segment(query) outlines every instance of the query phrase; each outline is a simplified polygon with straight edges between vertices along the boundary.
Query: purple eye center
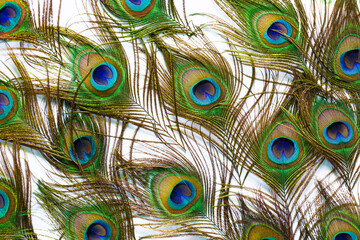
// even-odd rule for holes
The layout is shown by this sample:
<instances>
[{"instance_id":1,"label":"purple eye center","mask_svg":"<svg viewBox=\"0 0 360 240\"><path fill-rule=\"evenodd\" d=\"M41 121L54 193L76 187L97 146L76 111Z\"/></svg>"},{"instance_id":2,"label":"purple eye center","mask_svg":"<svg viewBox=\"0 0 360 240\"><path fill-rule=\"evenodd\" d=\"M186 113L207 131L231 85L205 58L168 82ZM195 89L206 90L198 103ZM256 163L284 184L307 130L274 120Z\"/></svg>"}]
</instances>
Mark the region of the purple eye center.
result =
<instances>
[{"instance_id":1,"label":"purple eye center","mask_svg":"<svg viewBox=\"0 0 360 240\"><path fill-rule=\"evenodd\" d=\"M283 24L279 22L274 22L269 28L267 32L268 36L272 39L275 40L279 40L282 36L283 35L287 35L288 32L286 26Z\"/></svg>"},{"instance_id":2,"label":"purple eye center","mask_svg":"<svg viewBox=\"0 0 360 240\"><path fill-rule=\"evenodd\" d=\"M2 94L0 93L0 113L1 115L4 111L4 110L1 106L6 106L10 104L8 97L4 94Z\"/></svg>"},{"instance_id":3,"label":"purple eye center","mask_svg":"<svg viewBox=\"0 0 360 240\"><path fill-rule=\"evenodd\" d=\"M212 96L215 94L215 90L216 91L214 86L210 81L206 80L202 80L193 87L193 91L195 96L199 99L203 100L206 99L207 95L208 94Z\"/></svg>"},{"instance_id":4,"label":"purple eye center","mask_svg":"<svg viewBox=\"0 0 360 240\"><path fill-rule=\"evenodd\" d=\"M273 153L277 158L281 158L282 154L284 154L286 158L288 158L292 156L294 152L294 143L290 140L286 138L279 138L274 141L272 148Z\"/></svg>"},{"instance_id":5,"label":"purple eye center","mask_svg":"<svg viewBox=\"0 0 360 240\"><path fill-rule=\"evenodd\" d=\"M101 65L97 67L96 67L93 72L93 78L96 83L100 85L107 85L108 83L108 79L110 79L113 77L113 73L111 69L106 65Z\"/></svg>"},{"instance_id":6,"label":"purple eye center","mask_svg":"<svg viewBox=\"0 0 360 240\"><path fill-rule=\"evenodd\" d=\"M107 231L106 230L101 224L95 223L93 224L91 224L87 231L87 236L89 240L101 240L107 235Z\"/></svg>"},{"instance_id":7,"label":"purple eye center","mask_svg":"<svg viewBox=\"0 0 360 240\"><path fill-rule=\"evenodd\" d=\"M327 132L328 136L332 139L336 139L338 135L339 134L340 134L344 137L347 137L349 135L349 131L347 126L342 122L338 122L340 121L332 123L327 129Z\"/></svg>"},{"instance_id":8,"label":"purple eye center","mask_svg":"<svg viewBox=\"0 0 360 240\"><path fill-rule=\"evenodd\" d=\"M351 236L349 235L351 234L345 233L341 233L337 234L334 240L353 240Z\"/></svg>"},{"instance_id":9,"label":"purple eye center","mask_svg":"<svg viewBox=\"0 0 360 240\"><path fill-rule=\"evenodd\" d=\"M90 154L92 150L92 146L90 140L84 137L80 138L79 138L75 141L74 142L74 146L75 152L77 156L79 159L83 159L85 158L85 154Z\"/></svg>"},{"instance_id":10,"label":"purple eye center","mask_svg":"<svg viewBox=\"0 0 360 240\"><path fill-rule=\"evenodd\" d=\"M192 193L190 187L184 183L179 183L181 184L176 185L172 192L171 193L170 197L171 201L177 204L183 203L182 202L183 196L188 197L190 197Z\"/></svg>"},{"instance_id":11,"label":"purple eye center","mask_svg":"<svg viewBox=\"0 0 360 240\"><path fill-rule=\"evenodd\" d=\"M347 68L349 69L353 69L355 64L357 63L360 64L360 49L353 49L355 50L351 50L345 53L344 59L344 63Z\"/></svg>"},{"instance_id":12,"label":"purple eye center","mask_svg":"<svg viewBox=\"0 0 360 240\"><path fill-rule=\"evenodd\" d=\"M5 7L0 10L0 25L5 26L9 26L11 24L10 19L11 18L15 18L16 16L16 12L13 8L9 7Z\"/></svg>"},{"instance_id":13,"label":"purple eye center","mask_svg":"<svg viewBox=\"0 0 360 240\"><path fill-rule=\"evenodd\" d=\"M142 1L143 0L128 0L135 5L141 5Z\"/></svg>"}]
</instances>

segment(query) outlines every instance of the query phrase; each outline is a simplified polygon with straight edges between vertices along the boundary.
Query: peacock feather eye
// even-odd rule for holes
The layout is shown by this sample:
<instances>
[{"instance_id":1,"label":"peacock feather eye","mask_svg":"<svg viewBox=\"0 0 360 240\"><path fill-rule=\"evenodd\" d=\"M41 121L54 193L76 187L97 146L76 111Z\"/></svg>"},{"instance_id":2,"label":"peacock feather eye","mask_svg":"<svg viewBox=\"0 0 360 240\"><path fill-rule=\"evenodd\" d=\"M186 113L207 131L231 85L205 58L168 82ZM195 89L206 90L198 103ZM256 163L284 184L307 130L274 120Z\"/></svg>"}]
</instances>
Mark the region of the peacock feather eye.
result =
<instances>
[{"instance_id":1,"label":"peacock feather eye","mask_svg":"<svg viewBox=\"0 0 360 240\"><path fill-rule=\"evenodd\" d=\"M121 0L122 5L126 12L133 17L138 18L143 18L149 14L150 12L154 7L156 3L156 0Z\"/></svg>"},{"instance_id":2,"label":"peacock feather eye","mask_svg":"<svg viewBox=\"0 0 360 240\"><path fill-rule=\"evenodd\" d=\"M335 72L339 75L342 80L350 82L355 81L360 79L360 36L355 34L349 34L343 38L338 45L335 54L335 60L334 64Z\"/></svg>"},{"instance_id":3,"label":"peacock feather eye","mask_svg":"<svg viewBox=\"0 0 360 240\"><path fill-rule=\"evenodd\" d=\"M64 134L64 143L66 147L68 153L73 162L80 164L84 169L89 167L93 165L99 158L101 153L100 154L100 149L101 145L99 140L95 134L90 131L86 126L79 122L74 122L70 127L70 125L65 129Z\"/></svg>"},{"instance_id":4,"label":"peacock feather eye","mask_svg":"<svg viewBox=\"0 0 360 240\"><path fill-rule=\"evenodd\" d=\"M16 202L14 194L5 187L0 185L0 225L5 223L9 221L15 210L16 206Z\"/></svg>"},{"instance_id":5,"label":"peacock feather eye","mask_svg":"<svg viewBox=\"0 0 360 240\"><path fill-rule=\"evenodd\" d=\"M302 159L303 153L303 143L296 129L293 124L288 121L282 121L275 126L270 132L263 146L262 153L262 157L265 162L269 167L276 168L289 168L295 165Z\"/></svg>"},{"instance_id":6,"label":"peacock feather eye","mask_svg":"<svg viewBox=\"0 0 360 240\"><path fill-rule=\"evenodd\" d=\"M156 202L158 206L166 212L171 215L180 215L192 212L198 208L201 203L202 189L200 183L195 179L186 175L169 173L159 173L152 179L151 184L152 199Z\"/></svg>"},{"instance_id":7,"label":"peacock feather eye","mask_svg":"<svg viewBox=\"0 0 360 240\"><path fill-rule=\"evenodd\" d=\"M357 236L352 232L344 232L336 234L332 240L358 240Z\"/></svg>"},{"instance_id":8,"label":"peacock feather eye","mask_svg":"<svg viewBox=\"0 0 360 240\"><path fill-rule=\"evenodd\" d=\"M86 88L88 90L94 94L99 97L108 97L114 94L119 88L125 76L124 75L125 73L122 67L118 62L113 59L109 57L96 52L92 50L85 50L76 55L74 66L74 70L79 79L79 80L83 81Z\"/></svg>"},{"instance_id":9,"label":"peacock feather eye","mask_svg":"<svg viewBox=\"0 0 360 240\"><path fill-rule=\"evenodd\" d=\"M332 217L328 223L326 232L327 236L326 240L358 240L360 239L360 235L358 229L352 222L347 219L340 217Z\"/></svg>"},{"instance_id":10,"label":"peacock feather eye","mask_svg":"<svg viewBox=\"0 0 360 240\"><path fill-rule=\"evenodd\" d=\"M283 239L280 234L271 227L265 224L257 223L252 225L251 225L248 230L246 239L249 240L283 240Z\"/></svg>"},{"instance_id":11,"label":"peacock feather eye","mask_svg":"<svg viewBox=\"0 0 360 240\"><path fill-rule=\"evenodd\" d=\"M0 125L9 121L16 115L18 111L18 107L19 103L18 104L18 99L14 92L4 86L0 86Z\"/></svg>"},{"instance_id":12,"label":"peacock feather eye","mask_svg":"<svg viewBox=\"0 0 360 240\"><path fill-rule=\"evenodd\" d=\"M86 211L81 211L74 214L70 219L71 227L71 231L76 238L76 239L93 240L112 240L117 239L118 231L116 228L114 223L106 216L96 212Z\"/></svg>"},{"instance_id":13,"label":"peacock feather eye","mask_svg":"<svg viewBox=\"0 0 360 240\"><path fill-rule=\"evenodd\" d=\"M226 99L226 90L223 84L218 78L211 74L207 71L203 69L189 67L191 68L185 68L180 75L182 84L183 92L188 103L193 107L199 110L208 110L222 102Z\"/></svg>"},{"instance_id":14,"label":"peacock feather eye","mask_svg":"<svg viewBox=\"0 0 360 240\"><path fill-rule=\"evenodd\" d=\"M297 35L297 30L292 26L295 26L293 21L289 18L281 14L277 13L270 13L266 12L258 15L255 22L255 25L258 32L258 35L263 43L268 47L275 48L282 48L287 46L292 43L287 40L290 38L295 39Z\"/></svg>"},{"instance_id":15,"label":"peacock feather eye","mask_svg":"<svg viewBox=\"0 0 360 240\"><path fill-rule=\"evenodd\" d=\"M80 137L79 137L74 140L72 145L70 146L70 150L69 150L71 158L72 158L75 162L79 160L80 164L85 164L89 162L94 156L96 152L97 147L95 142L91 135L85 135Z\"/></svg>"},{"instance_id":16,"label":"peacock feather eye","mask_svg":"<svg viewBox=\"0 0 360 240\"><path fill-rule=\"evenodd\" d=\"M8 1L4 0L0 1L0 36L5 34L9 34L14 32L18 30L23 24L28 14L25 6L21 1L15 0Z\"/></svg>"},{"instance_id":17,"label":"peacock feather eye","mask_svg":"<svg viewBox=\"0 0 360 240\"><path fill-rule=\"evenodd\" d=\"M343 109L335 105L322 108L317 111L316 118L316 129L319 136L323 144L328 147L335 150L340 149L345 149L353 147L356 143L358 138L358 131L352 116Z\"/></svg>"}]
</instances>

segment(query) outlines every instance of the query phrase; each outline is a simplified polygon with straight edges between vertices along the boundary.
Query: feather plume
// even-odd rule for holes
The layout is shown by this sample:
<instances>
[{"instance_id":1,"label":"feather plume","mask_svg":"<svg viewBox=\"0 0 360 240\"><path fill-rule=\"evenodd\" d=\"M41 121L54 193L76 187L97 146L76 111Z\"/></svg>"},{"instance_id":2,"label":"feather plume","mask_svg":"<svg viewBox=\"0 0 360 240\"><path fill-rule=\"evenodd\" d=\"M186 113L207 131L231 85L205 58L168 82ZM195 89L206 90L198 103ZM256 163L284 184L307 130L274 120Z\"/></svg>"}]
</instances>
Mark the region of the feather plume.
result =
<instances>
[{"instance_id":1,"label":"feather plume","mask_svg":"<svg viewBox=\"0 0 360 240\"><path fill-rule=\"evenodd\" d=\"M1 41L0 100L0 239L68 239L103 240L156 238L201 239L288 240L302 239L345 240L360 240L359 189L360 167L359 160L360 3L355 0L312 1L290 0L207 0L217 12L209 14L204 7L193 13L190 1L158 0L83 0L76 6L82 9L66 23L64 12L70 11L67 0L54 1L0 0L0 37ZM39 225L39 219L50 222L48 226Z\"/></svg>"}]
</instances>

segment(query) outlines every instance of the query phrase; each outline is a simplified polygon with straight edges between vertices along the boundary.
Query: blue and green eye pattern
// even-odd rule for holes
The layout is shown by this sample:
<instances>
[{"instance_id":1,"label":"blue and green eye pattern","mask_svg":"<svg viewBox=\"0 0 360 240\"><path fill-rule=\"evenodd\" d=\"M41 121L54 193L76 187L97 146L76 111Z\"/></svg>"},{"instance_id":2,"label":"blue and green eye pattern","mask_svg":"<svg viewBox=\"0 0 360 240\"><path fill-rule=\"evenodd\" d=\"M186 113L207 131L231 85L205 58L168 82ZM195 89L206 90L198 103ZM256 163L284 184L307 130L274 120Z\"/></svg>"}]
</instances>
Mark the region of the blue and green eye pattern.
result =
<instances>
[{"instance_id":1,"label":"blue and green eye pattern","mask_svg":"<svg viewBox=\"0 0 360 240\"><path fill-rule=\"evenodd\" d=\"M110 225L106 222L102 220L94 220L87 228L85 234L84 239L89 240L110 240L112 234L112 230Z\"/></svg>"},{"instance_id":2,"label":"blue and green eye pattern","mask_svg":"<svg viewBox=\"0 0 360 240\"><path fill-rule=\"evenodd\" d=\"M132 11L137 12L141 12L145 10L151 4L151 0L124 0L125 3L127 7L131 9Z\"/></svg>"},{"instance_id":3,"label":"blue and green eye pattern","mask_svg":"<svg viewBox=\"0 0 360 240\"><path fill-rule=\"evenodd\" d=\"M190 203L194 200L197 194L195 187L191 182L186 180L181 181L175 185L168 198L167 199L167 205L171 207L171 208L175 210L179 210L183 209Z\"/></svg>"},{"instance_id":4,"label":"blue and green eye pattern","mask_svg":"<svg viewBox=\"0 0 360 240\"><path fill-rule=\"evenodd\" d=\"M8 35L13 33L20 29L24 24L24 23L28 16L27 6L21 1L19 0L0 0L0 38L3 36L8 36Z\"/></svg>"},{"instance_id":5,"label":"blue and green eye pattern","mask_svg":"<svg viewBox=\"0 0 360 240\"><path fill-rule=\"evenodd\" d=\"M0 186L0 228L2 224L6 224L10 219L13 215L16 210L16 199L14 195L10 190L5 187L1 185Z\"/></svg>"},{"instance_id":6,"label":"blue and green eye pattern","mask_svg":"<svg viewBox=\"0 0 360 240\"><path fill-rule=\"evenodd\" d=\"M74 62L74 69L76 76L81 83L82 81L86 89L99 98L107 98L112 96L120 89L122 84L125 77L125 71L123 66L117 61L109 56L100 53L90 49L85 49L76 55Z\"/></svg>"},{"instance_id":7,"label":"blue and green eye pattern","mask_svg":"<svg viewBox=\"0 0 360 240\"><path fill-rule=\"evenodd\" d=\"M279 13L263 12L265 13L258 14L255 21L255 25L257 33L263 45L269 48L279 48L283 49L292 43L288 40L291 38L293 39L297 38L298 32L296 28L294 28L295 24L292 19L284 15Z\"/></svg>"},{"instance_id":8,"label":"blue and green eye pattern","mask_svg":"<svg viewBox=\"0 0 360 240\"><path fill-rule=\"evenodd\" d=\"M101 0L101 2L105 5L108 10L121 19L136 20L149 19L147 18L152 16L150 15L149 15L154 9L158 5L157 0Z\"/></svg>"},{"instance_id":9,"label":"blue and green eye pattern","mask_svg":"<svg viewBox=\"0 0 360 240\"><path fill-rule=\"evenodd\" d=\"M360 80L360 36L356 34L349 34L342 38L337 47L335 52L334 63L334 67L335 73L337 73L341 80L351 82Z\"/></svg>"},{"instance_id":10,"label":"blue and green eye pattern","mask_svg":"<svg viewBox=\"0 0 360 240\"><path fill-rule=\"evenodd\" d=\"M97 134L93 133L89 127L81 121L74 119L72 124L68 124L64 131L62 143L66 152L70 157L72 165L76 166L80 165L84 169L89 168L95 166L99 162L102 155L102 145L100 139Z\"/></svg>"},{"instance_id":11,"label":"blue and green eye pattern","mask_svg":"<svg viewBox=\"0 0 360 240\"><path fill-rule=\"evenodd\" d=\"M285 43L287 40L285 36L291 36L293 31L291 26L287 21L280 19L281 20L274 21L268 28L264 34L264 38L267 39L265 40L271 44L278 45Z\"/></svg>"},{"instance_id":12,"label":"blue and green eye pattern","mask_svg":"<svg viewBox=\"0 0 360 240\"><path fill-rule=\"evenodd\" d=\"M293 167L303 158L304 150L303 143L296 129L293 124L288 121L282 121L277 123L268 134L268 136L265 141L262 150L262 158L266 165L271 168L280 168L280 169Z\"/></svg>"},{"instance_id":13,"label":"blue and green eye pattern","mask_svg":"<svg viewBox=\"0 0 360 240\"><path fill-rule=\"evenodd\" d=\"M10 93L10 92L4 89L0 89L0 120L2 120L7 117L11 110L14 106L14 102Z\"/></svg>"},{"instance_id":14,"label":"blue and green eye pattern","mask_svg":"<svg viewBox=\"0 0 360 240\"><path fill-rule=\"evenodd\" d=\"M326 141L327 142L333 145L337 145L343 143L347 143L353 139L354 137L354 133L353 128L348 122L344 121L335 121L331 123L326 127L325 127L322 133Z\"/></svg>"},{"instance_id":15,"label":"blue and green eye pattern","mask_svg":"<svg viewBox=\"0 0 360 240\"><path fill-rule=\"evenodd\" d=\"M181 215L191 213L195 211L200 211L202 207L201 199L203 194L201 185L197 179L184 175L165 172L160 172L154 174L151 178L150 185L149 185L151 192L151 199L153 199L153 202L160 210L168 215Z\"/></svg>"},{"instance_id":16,"label":"blue and green eye pattern","mask_svg":"<svg viewBox=\"0 0 360 240\"><path fill-rule=\"evenodd\" d=\"M13 91L8 88L4 86L0 86L0 124L3 124L8 122L16 115L17 115L19 109L19 105L18 98Z\"/></svg>"},{"instance_id":17,"label":"blue and green eye pattern","mask_svg":"<svg viewBox=\"0 0 360 240\"><path fill-rule=\"evenodd\" d=\"M342 232L337 234L330 240L358 240L358 239L355 233L351 232Z\"/></svg>"},{"instance_id":18,"label":"blue and green eye pattern","mask_svg":"<svg viewBox=\"0 0 360 240\"><path fill-rule=\"evenodd\" d=\"M192 108L199 110L208 110L221 103L225 101L227 96L225 85L217 77L213 75L207 70L195 67L184 67L180 72L179 76L182 90L185 100Z\"/></svg>"},{"instance_id":19,"label":"blue and green eye pattern","mask_svg":"<svg viewBox=\"0 0 360 240\"><path fill-rule=\"evenodd\" d=\"M10 204L10 201L8 196L4 191L0 189L0 218L4 218L8 212Z\"/></svg>"},{"instance_id":20,"label":"blue and green eye pattern","mask_svg":"<svg viewBox=\"0 0 360 240\"><path fill-rule=\"evenodd\" d=\"M96 143L92 136L88 135L84 135L86 136L79 137L74 140L72 146L71 144L69 152L73 161L75 162L79 161L81 165L87 164L91 159L95 156L97 149Z\"/></svg>"},{"instance_id":21,"label":"blue and green eye pattern","mask_svg":"<svg viewBox=\"0 0 360 240\"><path fill-rule=\"evenodd\" d=\"M117 191L115 186L106 180L97 178L96 183L92 180L88 179L79 183L65 185L53 184L52 185L39 181L38 184L39 193L36 194L38 201L40 201L46 212L50 216L55 229L60 233L62 239L81 240L108 240L131 239L131 237L127 238L127 236L133 235L133 228L129 204L125 199L125 193L121 191ZM115 189L109 190L113 186Z\"/></svg>"},{"instance_id":22,"label":"blue and green eye pattern","mask_svg":"<svg viewBox=\"0 0 360 240\"><path fill-rule=\"evenodd\" d=\"M143 18L147 16L153 9L155 5L157 0L121 0L121 2L122 6L129 15L135 18Z\"/></svg>"},{"instance_id":23,"label":"blue and green eye pattern","mask_svg":"<svg viewBox=\"0 0 360 240\"><path fill-rule=\"evenodd\" d=\"M345 52L342 54L341 53L339 64L343 73L350 76L360 73L360 48L356 48Z\"/></svg>"},{"instance_id":24,"label":"blue and green eye pattern","mask_svg":"<svg viewBox=\"0 0 360 240\"><path fill-rule=\"evenodd\" d=\"M6 2L2 7L0 10L0 32L8 32L12 30L18 23L21 17L22 10L19 5L13 2Z\"/></svg>"},{"instance_id":25,"label":"blue and green eye pattern","mask_svg":"<svg viewBox=\"0 0 360 240\"><path fill-rule=\"evenodd\" d=\"M297 160L299 156L300 152L300 148L298 143L293 139L285 137L278 137L273 139L272 139L268 145L267 150L267 155L270 160L275 163L281 165L286 165L291 163Z\"/></svg>"},{"instance_id":26,"label":"blue and green eye pattern","mask_svg":"<svg viewBox=\"0 0 360 240\"><path fill-rule=\"evenodd\" d=\"M70 217L69 226L70 231L72 236L76 237L76 239L93 240L112 240L119 239L118 237L119 232L114 222L107 216L99 212L87 210L80 210L75 213Z\"/></svg>"},{"instance_id":27,"label":"blue and green eye pattern","mask_svg":"<svg viewBox=\"0 0 360 240\"><path fill-rule=\"evenodd\" d=\"M221 90L219 86L216 81L215 81L211 78L205 78L203 79L202 79L190 88L189 93L191 100L196 104L201 106L205 106L213 103L216 102L219 98L221 94Z\"/></svg>"},{"instance_id":28,"label":"blue and green eye pattern","mask_svg":"<svg viewBox=\"0 0 360 240\"><path fill-rule=\"evenodd\" d=\"M352 149L355 145L358 139L358 130L354 121L354 117L350 115L348 111L334 104L330 105L325 104L316 111L314 118L316 131L322 143L327 147L336 151L340 151L342 152L347 149Z\"/></svg>"},{"instance_id":29,"label":"blue and green eye pattern","mask_svg":"<svg viewBox=\"0 0 360 240\"><path fill-rule=\"evenodd\" d=\"M360 238L359 232L358 229L354 223L350 220L351 218L348 219L344 217L343 217L338 216L330 218L330 219L327 224L325 232L327 236L326 235L326 240L359 240Z\"/></svg>"},{"instance_id":30,"label":"blue and green eye pattern","mask_svg":"<svg viewBox=\"0 0 360 240\"><path fill-rule=\"evenodd\" d=\"M95 68L91 74L91 85L99 91L104 91L108 90L113 87L116 82L118 75L116 68L111 64L107 62L105 62L95 67Z\"/></svg>"}]
</instances>

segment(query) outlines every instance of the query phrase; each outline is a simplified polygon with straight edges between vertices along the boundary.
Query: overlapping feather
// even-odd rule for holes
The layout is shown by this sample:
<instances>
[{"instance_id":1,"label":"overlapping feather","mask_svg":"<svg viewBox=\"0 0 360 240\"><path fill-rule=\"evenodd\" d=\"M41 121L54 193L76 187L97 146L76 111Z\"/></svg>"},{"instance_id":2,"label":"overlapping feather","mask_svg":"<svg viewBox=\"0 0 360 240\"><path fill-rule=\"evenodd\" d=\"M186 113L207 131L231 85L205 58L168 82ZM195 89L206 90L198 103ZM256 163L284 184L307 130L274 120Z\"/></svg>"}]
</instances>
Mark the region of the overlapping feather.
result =
<instances>
[{"instance_id":1,"label":"overlapping feather","mask_svg":"<svg viewBox=\"0 0 360 240\"><path fill-rule=\"evenodd\" d=\"M284 239L360 239L357 191L360 174L358 160L359 118L359 9L356 0L336 0L333 5L311 1L315 13L310 17L305 10L306 6L298 0L289 1L221 0L214 1L230 19L225 20L212 16L214 23L202 25L202 30L190 27L186 14L180 14L175 1L149 0L122 0L82 1L90 4L88 19L79 24L84 28L80 33L63 26L56 26L51 18L37 19L28 1L0 1L0 38L7 41L19 41L19 45L7 45L7 53L15 67L1 73L0 94L0 137L6 145L13 145L13 162L7 160L5 148L1 151L4 162L0 172L0 229L5 239L36 238L30 218L29 199L30 176L27 159L20 163L18 143L33 150L50 169L53 178L38 181L36 198L51 220L61 239L137 239L139 225L155 231L143 234L145 238L198 237L221 239L279 240ZM225 51L217 49L207 35L210 28L225 43ZM53 16L53 4L51 0L38 9L40 14ZM316 13L318 5L324 7L324 13ZM312 198L317 205L308 205Z\"/></svg>"}]
</instances>

